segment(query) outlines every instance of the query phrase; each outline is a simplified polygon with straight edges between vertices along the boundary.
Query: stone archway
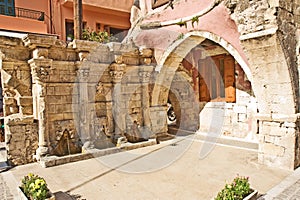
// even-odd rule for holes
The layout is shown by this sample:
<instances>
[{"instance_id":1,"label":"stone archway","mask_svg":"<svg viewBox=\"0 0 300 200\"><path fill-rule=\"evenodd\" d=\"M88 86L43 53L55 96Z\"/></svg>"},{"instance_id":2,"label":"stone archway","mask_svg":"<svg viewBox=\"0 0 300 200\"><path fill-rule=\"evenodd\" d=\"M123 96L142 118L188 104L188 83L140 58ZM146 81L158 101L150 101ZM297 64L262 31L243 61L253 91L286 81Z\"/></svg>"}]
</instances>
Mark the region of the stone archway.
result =
<instances>
[{"instance_id":1,"label":"stone archway","mask_svg":"<svg viewBox=\"0 0 300 200\"><path fill-rule=\"evenodd\" d=\"M167 103L167 98L172 81L179 64L189 51L207 38L217 43L229 52L241 66L253 86L254 93L258 102L259 115L255 116L259 123L259 152L258 157L260 163L284 168L293 169L299 165L299 144L298 140L299 134L298 129L296 109L296 101L293 89L293 82L290 76L290 69L287 62L279 39L276 35L272 34L257 38L251 39L244 39L241 43L244 48L244 52L250 64L248 64L234 47L217 35L207 32L194 31L186 34L182 39L175 42L166 50L156 69L158 73L155 85L153 89L151 103L151 107L164 107Z\"/></svg>"},{"instance_id":2,"label":"stone archway","mask_svg":"<svg viewBox=\"0 0 300 200\"><path fill-rule=\"evenodd\" d=\"M165 52L165 53L158 62L158 64L155 70L159 72L157 76L154 88L152 93L151 106L156 108L161 106L162 107L167 105L168 98L170 91L173 95L173 100L176 93L176 101L180 101L180 108L178 108L181 112L177 111L177 113L183 113L178 117L185 116L182 122L177 122L177 124L184 124L184 127L180 128L196 131L199 127L199 117L200 109L198 100L196 100L192 86L190 86L184 74L177 71L182 61L185 57L193 48L201 43L205 40L208 39L216 43L226 50L229 54L230 53L243 69L249 80L253 79L252 78L251 73L247 63L236 49L229 43L221 37L209 32L201 31L196 31L185 34L182 39L178 40L171 45ZM182 88L185 88L186 94L180 95ZM184 85L183 87L177 86L176 82ZM186 98L187 94L189 95L189 98Z\"/></svg>"},{"instance_id":3,"label":"stone archway","mask_svg":"<svg viewBox=\"0 0 300 200\"><path fill-rule=\"evenodd\" d=\"M159 105L163 105L166 103L166 99L162 97L165 96L162 92L169 92L159 88L162 86L166 88L170 88L171 81L179 65L179 64L192 48L204 41L206 38L217 43L230 53L239 64L242 68L250 81L252 81L252 74L247 62L243 58L237 50L229 43L221 37L217 35L210 32L200 31L193 31L185 34L183 38L175 42L167 49L162 57L159 61L157 66L154 70L159 72L159 76L157 77L156 86L155 86L152 94L151 105L154 106Z\"/></svg>"}]
</instances>

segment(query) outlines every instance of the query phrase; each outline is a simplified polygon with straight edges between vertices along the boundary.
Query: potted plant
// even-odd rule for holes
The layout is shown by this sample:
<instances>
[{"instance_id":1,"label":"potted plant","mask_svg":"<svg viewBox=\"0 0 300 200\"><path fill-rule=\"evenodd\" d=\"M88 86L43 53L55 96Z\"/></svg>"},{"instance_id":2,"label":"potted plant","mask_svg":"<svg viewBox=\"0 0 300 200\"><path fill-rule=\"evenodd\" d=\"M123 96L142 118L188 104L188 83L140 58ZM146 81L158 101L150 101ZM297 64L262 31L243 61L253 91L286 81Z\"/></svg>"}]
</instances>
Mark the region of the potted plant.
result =
<instances>
[{"instance_id":1,"label":"potted plant","mask_svg":"<svg viewBox=\"0 0 300 200\"><path fill-rule=\"evenodd\" d=\"M220 191L215 199L216 200L255 200L257 195L257 191L252 189L250 186L249 179L249 177L245 177L237 176L238 177L234 178L233 182L229 184L226 184L224 188Z\"/></svg>"},{"instance_id":2,"label":"potted plant","mask_svg":"<svg viewBox=\"0 0 300 200\"><path fill-rule=\"evenodd\" d=\"M36 175L29 173L28 175L24 176L21 182L21 186L19 187L20 191L21 199L40 200L55 200L55 196L51 193L47 186L45 179Z\"/></svg>"}]
</instances>

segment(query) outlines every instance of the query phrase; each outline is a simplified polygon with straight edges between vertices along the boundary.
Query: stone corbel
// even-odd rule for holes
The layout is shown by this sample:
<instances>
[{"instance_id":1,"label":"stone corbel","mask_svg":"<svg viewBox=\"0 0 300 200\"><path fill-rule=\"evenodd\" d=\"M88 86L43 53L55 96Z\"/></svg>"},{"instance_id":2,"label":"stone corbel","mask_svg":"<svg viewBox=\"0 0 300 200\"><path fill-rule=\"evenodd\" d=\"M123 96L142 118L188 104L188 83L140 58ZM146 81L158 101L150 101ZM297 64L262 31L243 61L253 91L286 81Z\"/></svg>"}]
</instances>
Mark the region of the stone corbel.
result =
<instances>
[{"instance_id":1,"label":"stone corbel","mask_svg":"<svg viewBox=\"0 0 300 200\"><path fill-rule=\"evenodd\" d=\"M48 58L48 48L37 47L37 48L32 51L33 60L34 59L43 59Z\"/></svg>"}]
</instances>

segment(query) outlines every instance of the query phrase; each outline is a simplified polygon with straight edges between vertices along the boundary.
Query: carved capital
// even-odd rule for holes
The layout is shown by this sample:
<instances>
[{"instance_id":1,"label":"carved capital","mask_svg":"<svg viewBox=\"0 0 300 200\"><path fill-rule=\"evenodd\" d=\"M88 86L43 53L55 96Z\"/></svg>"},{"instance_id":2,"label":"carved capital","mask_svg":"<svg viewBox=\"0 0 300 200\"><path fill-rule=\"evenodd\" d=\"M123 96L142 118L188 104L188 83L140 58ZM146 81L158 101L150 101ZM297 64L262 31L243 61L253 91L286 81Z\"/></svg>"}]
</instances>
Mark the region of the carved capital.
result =
<instances>
[{"instance_id":1,"label":"carved capital","mask_svg":"<svg viewBox=\"0 0 300 200\"><path fill-rule=\"evenodd\" d=\"M141 71L137 74L139 74L140 81L143 83L148 83L150 79L151 75L151 72L145 71Z\"/></svg>"},{"instance_id":2,"label":"carved capital","mask_svg":"<svg viewBox=\"0 0 300 200\"><path fill-rule=\"evenodd\" d=\"M87 82L89 78L90 69L88 68L81 68L83 69L79 69L78 72L79 81L82 82Z\"/></svg>"},{"instance_id":3,"label":"carved capital","mask_svg":"<svg viewBox=\"0 0 300 200\"><path fill-rule=\"evenodd\" d=\"M126 65L124 64L120 64L114 63L110 65L110 73L109 71L111 78L112 76L112 81L113 83L117 83L121 82L122 78L123 78L124 72Z\"/></svg>"},{"instance_id":4,"label":"carved capital","mask_svg":"<svg viewBox=\"0 0 300 200\"><path fill-rule=\"evenodd\" d=\"M38 81L45 82L49 81L51 72L52 70L51 68L52 64L52 60L50 59L32 59L27 62L30 64L31 68L31 72L33 80L34 81Z\"/></svg>"},{"instance_id":5,"label":"carved capital","mask_svg":"<svg viewBox=\"0 0 300 200\"><path fill-rule=\"evenodd\" d=\"M140 66L138 74L141 82L144 83L149 83L151 75L152 75L153 70L153 66Z\"/></svg>"},{"instance_id":6,"label":"carved capital","mask_svg":"<svg viewBox=\"0 0 300 200\"><path fill-rule=\"evenodd\" d=\"M118 83L121 82L124 72L122 71L110 71L110 74L112 78L112 82L114 83Z\"/></svg>"},{"instance_id":7,"label":"carved capital","mask_svg":"<svg viewBox=\"0 0 300 200\"><path fill-rule=\"evenodd\" d=\"M40 66L36 67L33 67L32 70L32 74L34 79L37 80L44 82L48 80L49 80L50 71L50 69L51 71L50 66Z\"/></svg>"}]
</instances>

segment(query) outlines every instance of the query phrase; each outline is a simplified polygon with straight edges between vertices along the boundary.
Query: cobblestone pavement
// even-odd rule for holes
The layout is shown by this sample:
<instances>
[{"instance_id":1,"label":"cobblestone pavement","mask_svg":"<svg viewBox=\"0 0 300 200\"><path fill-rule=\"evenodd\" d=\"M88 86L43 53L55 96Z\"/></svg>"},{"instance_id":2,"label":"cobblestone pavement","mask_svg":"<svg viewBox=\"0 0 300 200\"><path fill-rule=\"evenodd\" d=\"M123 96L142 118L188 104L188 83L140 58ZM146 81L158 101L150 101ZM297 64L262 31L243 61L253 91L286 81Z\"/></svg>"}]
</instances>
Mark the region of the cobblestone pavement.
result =
<instances>
[{"instance_id":1,"label":"cobblestone pavement","mask_svg":"<svg viewBox=\"0 0 300 200\"><path fill-rule=\"evenodd\" d=\"M263 196L258 199L259 200L300 200L300 167L293 172L293 173L288 176L280 183L270 190Z\"/></svg>"},{"instance_id":2,"label":"cobblestone pavement","mask_svg":"<svg viewBox=\"0 0 300 200\"><path fill-rule=\"evenodd\" d=\"M11 192L8 186L4 180L1 174L0 175L0 199L3 200L14 200L14 197Z\"/></svg>"}]
</instances>

